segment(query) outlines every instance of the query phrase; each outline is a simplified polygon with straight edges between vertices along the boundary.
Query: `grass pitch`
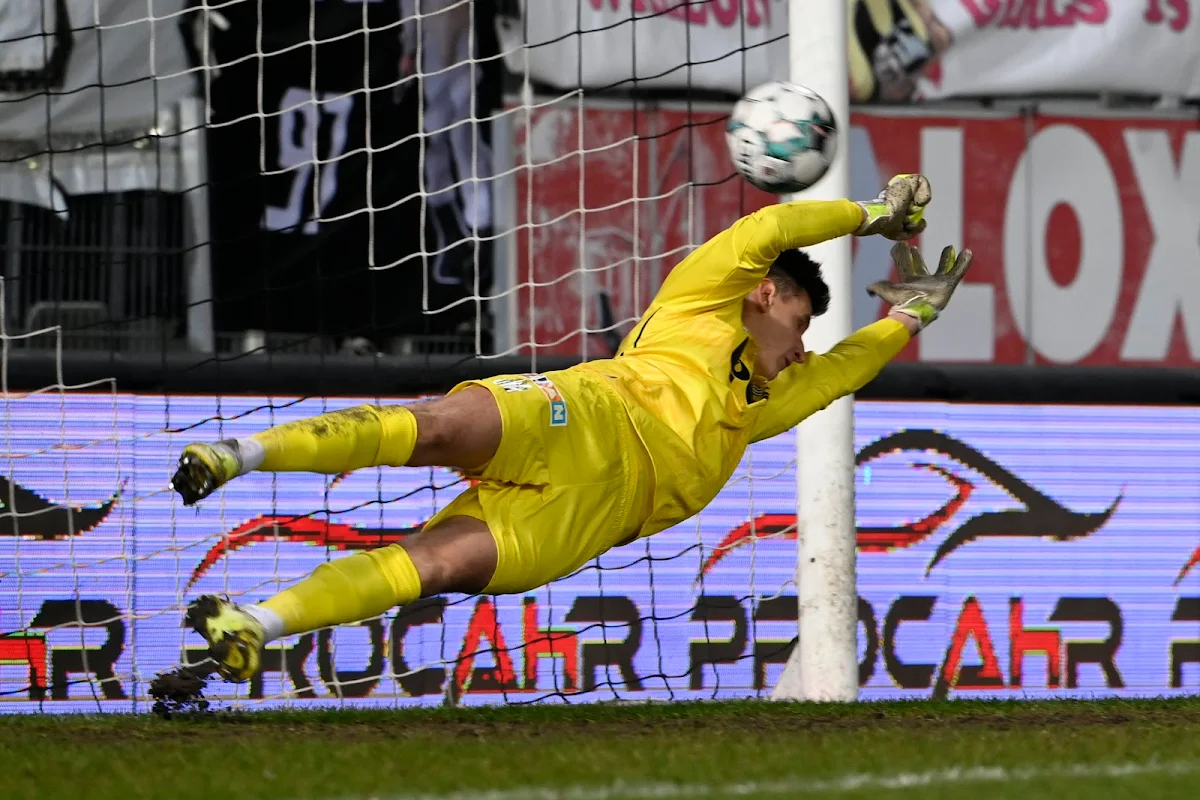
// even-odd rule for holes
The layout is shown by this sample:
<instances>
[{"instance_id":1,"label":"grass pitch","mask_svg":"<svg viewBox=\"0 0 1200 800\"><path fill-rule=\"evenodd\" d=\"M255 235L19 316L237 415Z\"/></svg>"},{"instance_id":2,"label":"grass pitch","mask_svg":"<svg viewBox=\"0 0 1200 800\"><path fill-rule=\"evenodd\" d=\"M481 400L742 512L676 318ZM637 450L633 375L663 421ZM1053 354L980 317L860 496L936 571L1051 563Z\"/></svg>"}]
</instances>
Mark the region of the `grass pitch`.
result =
<instances>
[{"instance_id":1,"label":"grass pitch","mask_svg":"<svg viewBox=\"0 0 1200 800\"><path fill-rule=\"evenodd\" d=\"M161 719L151 716L8 717L0 721L0 773L6 798L223 798L367 798L480 800L606 800L679 798L886 797L1057 798L1063 797L1200 798L1200 697L1172 701L933 702L816 706L752 702L634 706L590 705L388 711L267 712Z\"/></svg>"}]
</instances>

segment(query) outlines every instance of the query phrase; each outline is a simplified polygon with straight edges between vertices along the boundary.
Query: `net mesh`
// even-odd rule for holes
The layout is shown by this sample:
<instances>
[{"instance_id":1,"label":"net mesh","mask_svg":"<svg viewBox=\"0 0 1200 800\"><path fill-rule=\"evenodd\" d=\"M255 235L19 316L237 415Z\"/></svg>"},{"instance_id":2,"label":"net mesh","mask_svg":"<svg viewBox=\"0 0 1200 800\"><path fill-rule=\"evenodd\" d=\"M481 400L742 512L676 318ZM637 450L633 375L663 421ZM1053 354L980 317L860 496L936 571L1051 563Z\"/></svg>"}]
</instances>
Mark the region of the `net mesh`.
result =
<instances>
[{"instance_id":1,"label":"net mesh","mask_svg":"<svg viewBox=\"0 0 1200 800\"><path fill-rule=\"evenodd\" d=\"M186 442L245 436L279 423L363 402L397 402L381 375L377 392L347 398L334 386L319 395L131 393L115 380L71 386L65 367L88 353L141 362L171 385L176 353L232 365L253 358L265 375L282 368L279 354L302 354L314 385L324 370L381 363L365 356L519 357L530 372L548 357L595 358L611 355L673 264L734 219L768 201L734 180L722 139L729 98L778 53L786 23L770 22L770 3L505 3L454 1L75 0L27 3L0 22L0 189L6 495L0 526L0 708L147 710L147 680L178 663L202 663L202 641L178 625L187 602L206 592L259 601L333 557L402 540L464 488L462 476L440 469L366 470L336 479L312 475L248 475L192 511L163 487ZM522 596L432 598L358 625L289 638L270 647L262 675L242 687L215 686L218 699L248 704L410 704L754 696L772 686L795 635L793 441L787 437L755 446L713 506L674 530L613 550L564 579ZM677 23L684 57L666 70L652 56L656 23ZM55 381L31 386L21 369L38 358L53 360ZM709 23L738 31L733 45L716 51L702 29ZM725 90L703 95L692 83L703 72ZM565 48L574 76L545 70ZM595 21L610 4L622 14L615 25Z\"/></svg>"}]
</instances>

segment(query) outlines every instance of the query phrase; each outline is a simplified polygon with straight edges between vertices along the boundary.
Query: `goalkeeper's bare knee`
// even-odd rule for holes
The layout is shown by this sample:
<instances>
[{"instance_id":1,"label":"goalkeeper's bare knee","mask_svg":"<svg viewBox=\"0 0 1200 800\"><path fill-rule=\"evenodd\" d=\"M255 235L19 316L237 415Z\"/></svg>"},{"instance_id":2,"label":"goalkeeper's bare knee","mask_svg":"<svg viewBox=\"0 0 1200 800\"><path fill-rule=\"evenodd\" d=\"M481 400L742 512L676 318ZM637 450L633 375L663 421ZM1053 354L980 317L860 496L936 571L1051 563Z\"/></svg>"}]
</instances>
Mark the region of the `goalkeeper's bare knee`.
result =
<instances>
[{"instance_id":1,"label":"goalkeeper's bare knee","mask_svg":"<svg viewBox=\"0 0 1200 800\"><path fill-rule=\"evenodd\" d=\"M409 406L417 422L417 435L416 444L407 464L411 466L439 466L473 470L483 467L493 458L500 444L503 426L496 400L486 388L472 386L449 396Z\"/></svg>"},{"instance_id":2,"label":"goalkeeper's bare knee","mask_svg":"<svg viewBox=\"0 0 1200 800\"><path fill-rule=\"evenodd\" d=\"M448 593L477 594L490 583L498 564L498 553L495 541L486 523L472 517L454 516L403 540L400 545L408 554L420 577L422 597L428 597Z\"/></svg>"}]
</instances>

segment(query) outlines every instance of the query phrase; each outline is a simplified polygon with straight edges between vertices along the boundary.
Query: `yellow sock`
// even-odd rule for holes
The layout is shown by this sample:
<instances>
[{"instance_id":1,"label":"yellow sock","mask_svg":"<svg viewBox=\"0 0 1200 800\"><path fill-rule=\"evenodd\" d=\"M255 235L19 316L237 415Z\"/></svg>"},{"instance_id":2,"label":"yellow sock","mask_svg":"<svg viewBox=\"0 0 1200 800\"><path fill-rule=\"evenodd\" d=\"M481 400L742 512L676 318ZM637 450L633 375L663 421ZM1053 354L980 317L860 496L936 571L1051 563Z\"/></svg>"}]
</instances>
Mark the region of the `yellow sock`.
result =
<instances>
[{"instance_id":1,"label":"yellow sock","mask_svg":"<svg viewBox=\"0 0 1200 800\"><path fill-rule=\"evenodd\" d=\"M261 448L261 456L244 468L270 472L303 471L336 475L371 466L404 466L411 457L417 438L417 419L405 405L379 406L363 405L281 425L255 435L251 439L258 447L242 447L243 452Z\"/></svg>"},{"instance_id":2,"label":"yellow sock","mask_svg":"<svg viewBox=\"0 0 1200 800\"><path fill-rule=\"evenodd\" d=\"M284 621L284 634L301 633L376 617L396 606L412 603L421 596L421 584L419 574L407 552L398 544L356 554L322 564L307 578L263 602L260 606L279 615Z\"/></svg>"}]
</instances>

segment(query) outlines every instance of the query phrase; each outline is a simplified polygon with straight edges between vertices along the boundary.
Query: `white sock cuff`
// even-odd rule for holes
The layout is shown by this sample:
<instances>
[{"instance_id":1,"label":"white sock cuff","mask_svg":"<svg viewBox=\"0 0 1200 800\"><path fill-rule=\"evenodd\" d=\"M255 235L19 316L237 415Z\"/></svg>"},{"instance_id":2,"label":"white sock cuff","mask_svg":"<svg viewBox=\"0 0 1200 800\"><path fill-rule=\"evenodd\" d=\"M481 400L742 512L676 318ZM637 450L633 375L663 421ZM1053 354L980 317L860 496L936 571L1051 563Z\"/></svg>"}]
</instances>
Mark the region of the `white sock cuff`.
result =
<instances>
[{"instance_id":1,"label":"white sock cuff","mask_svg":"<svg viewBox=\"0 0 1200 800\"><path fill-rule=\"evenodd\" d=\"M259 441L251 437L235 439L241 463L241 475L255 470L265 461L265 449Z\"/></svg>"},{"instance_id":2,"label":"white sock cuff","mask_svg":"<svg viewBox=\"0 0 1200 800\"><path fill-rule=\"evenodd\" d=\"M280 615L271 610L255 604L241 607L241 610L253 617L264 627L264 642L269 642L281 638L284 634L284 620Z\"/></svg>"}]
</instances>

